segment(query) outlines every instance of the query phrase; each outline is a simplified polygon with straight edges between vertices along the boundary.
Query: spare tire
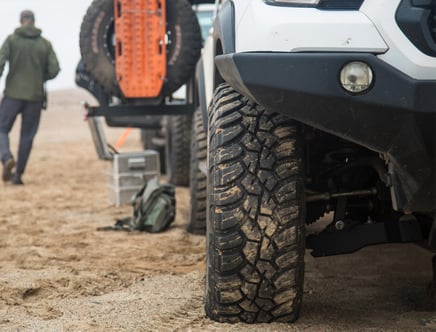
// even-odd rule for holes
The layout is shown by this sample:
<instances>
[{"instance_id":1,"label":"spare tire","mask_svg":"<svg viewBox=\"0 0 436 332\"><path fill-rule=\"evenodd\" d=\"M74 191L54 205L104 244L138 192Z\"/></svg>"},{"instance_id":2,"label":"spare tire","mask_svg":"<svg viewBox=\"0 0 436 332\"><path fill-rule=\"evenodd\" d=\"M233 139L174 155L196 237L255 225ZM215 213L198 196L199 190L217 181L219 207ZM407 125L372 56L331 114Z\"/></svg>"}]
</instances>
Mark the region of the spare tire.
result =
<instances>
[{"instance_id":1,"label":"spare tire","mask_svg":"<svg viewBox=\"0 0 436 332\"><path fill-rule=\"evenodd\" d=\"M100 84L105 92L114 96L123 97L117 81L115 70L115 53L114 4L113 0L93 0L83 19L79 36L81 56L86 69L94 80ZM201 31L195 14L188 0L173 0L166 3L167 21L167 69L166 80L163 87L163 94L166 96L170 95L188 81L191 77L200 54L202 42Z\"/></svg>"}]
</instances>

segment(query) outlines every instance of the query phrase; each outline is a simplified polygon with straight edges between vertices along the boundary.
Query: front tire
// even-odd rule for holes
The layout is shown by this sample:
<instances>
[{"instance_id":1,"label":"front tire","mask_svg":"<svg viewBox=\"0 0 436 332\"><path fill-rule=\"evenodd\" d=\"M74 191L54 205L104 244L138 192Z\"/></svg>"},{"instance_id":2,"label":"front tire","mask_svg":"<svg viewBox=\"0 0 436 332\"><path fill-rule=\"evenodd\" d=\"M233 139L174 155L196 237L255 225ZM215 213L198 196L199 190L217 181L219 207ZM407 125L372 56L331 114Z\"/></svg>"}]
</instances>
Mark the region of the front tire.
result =
<instances>
[{"instance_id":1,"label":"front tire","mask_svg":"<svg viewBox=\"0 0 436 332\"><path fill-rule=\"evenodd\" d=\"M258 323L269 322L292 322L298 318L303 294L305 236L304 219L304 171L300 136L295 123L280 114L269 112L238 93L228 85L222 84L216 91L209 115L208 138L209 147L208 154L209 169L208 184L207 273L205 309L208 316L216 321L233 323L238 322Z\"/></svg>"}]
</instances>

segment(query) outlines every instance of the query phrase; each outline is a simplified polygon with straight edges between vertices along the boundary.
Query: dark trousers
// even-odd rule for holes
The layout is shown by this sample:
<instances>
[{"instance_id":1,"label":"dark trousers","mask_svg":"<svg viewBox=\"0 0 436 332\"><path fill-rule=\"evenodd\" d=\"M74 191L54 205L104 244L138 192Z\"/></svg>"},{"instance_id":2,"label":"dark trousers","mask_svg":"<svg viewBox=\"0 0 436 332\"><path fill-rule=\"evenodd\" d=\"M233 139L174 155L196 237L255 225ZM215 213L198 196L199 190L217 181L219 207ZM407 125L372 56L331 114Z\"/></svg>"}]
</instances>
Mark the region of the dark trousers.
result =
<instances>
[{"instance_id":1,"label":"dark trousers","mask_svg":"<svg viewBox=\"0 0 436 332\"><path fill-rule=\"evenodd\" d=\"M23 174L32 148L33 140L35 136L40 122L42 102L40 101L29 101L14 99L8 97L4 97L0 105L0 154L2 163L13 157L10 148L9 138L8 135L18 115L21 114L21 127L16 172L19 174Z\"/></svg>"}]
</instances>

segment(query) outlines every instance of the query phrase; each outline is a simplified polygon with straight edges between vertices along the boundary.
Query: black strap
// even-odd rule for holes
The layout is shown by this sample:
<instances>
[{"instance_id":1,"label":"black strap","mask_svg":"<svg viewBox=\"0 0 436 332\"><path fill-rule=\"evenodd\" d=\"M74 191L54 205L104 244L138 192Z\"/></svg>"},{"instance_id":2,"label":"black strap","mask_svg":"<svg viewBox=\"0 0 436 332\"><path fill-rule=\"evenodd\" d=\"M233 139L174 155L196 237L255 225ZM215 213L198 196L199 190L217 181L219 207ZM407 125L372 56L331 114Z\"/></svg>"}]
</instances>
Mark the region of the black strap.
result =
<instances>
[{"instance_id":1,"label":"black strap","mask_svg":"<svg viewBox=\"0 0 436 332\"><path fill-rule=\"evenodd\" d=\"M111 226L99 227L98 226L97 231L125 231L130 232L135 230L131 228L131 224L132 218L130 217L124 217L126 218L118 219L117 219L115 224Z\"/></svg>"}]
</instances>

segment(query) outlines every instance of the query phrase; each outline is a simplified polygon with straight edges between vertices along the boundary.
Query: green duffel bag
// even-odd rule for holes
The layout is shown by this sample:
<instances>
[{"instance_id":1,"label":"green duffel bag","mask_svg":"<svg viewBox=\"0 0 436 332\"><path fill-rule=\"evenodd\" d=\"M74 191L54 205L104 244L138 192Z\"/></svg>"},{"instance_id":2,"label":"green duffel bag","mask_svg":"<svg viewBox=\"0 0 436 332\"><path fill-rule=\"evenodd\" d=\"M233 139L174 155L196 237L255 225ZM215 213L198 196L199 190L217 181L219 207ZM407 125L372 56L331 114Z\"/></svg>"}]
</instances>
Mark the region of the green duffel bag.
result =
<instances>
[{"instance_id":1,"label":"green duffel bag","mask_svg":"<svg viewBox=\"0 0 436 332\"><path fill-rule=\"evenodd\" d=\"M132 198L133 214L130 223L130 228L134 230L145 231L153 233L161 232L168 228L175 218L175 189L173 185L165 184L164 185L160 184L158 178L156 177L148 181L146 185Z\"/></svg>"},{"instance_id":2,"label":"green duffel bag","mask_svg":"<svg viewBox=\"0 0 436 332\"><path fill-rule=\"evenodd\" d=\"M168 184L160 184L158 178L156 177L149 180L141 189L141 190L132 197L131 203L133 207L133 217L128 217L117 220L114 226L98 228L98 230L114 230L137 231L144 231L152 233L157 233L166 230L175 219L175 186Z\"/></svg>"}]
</instances>

